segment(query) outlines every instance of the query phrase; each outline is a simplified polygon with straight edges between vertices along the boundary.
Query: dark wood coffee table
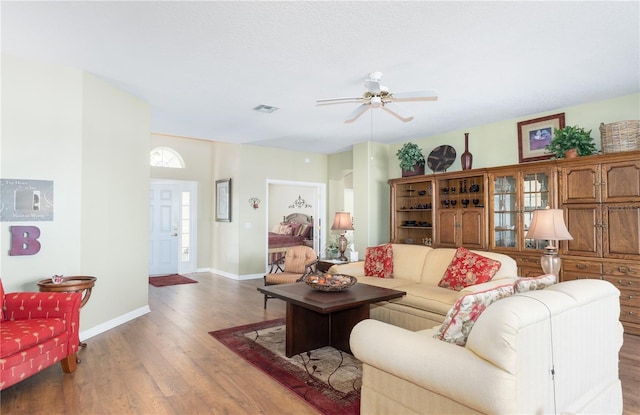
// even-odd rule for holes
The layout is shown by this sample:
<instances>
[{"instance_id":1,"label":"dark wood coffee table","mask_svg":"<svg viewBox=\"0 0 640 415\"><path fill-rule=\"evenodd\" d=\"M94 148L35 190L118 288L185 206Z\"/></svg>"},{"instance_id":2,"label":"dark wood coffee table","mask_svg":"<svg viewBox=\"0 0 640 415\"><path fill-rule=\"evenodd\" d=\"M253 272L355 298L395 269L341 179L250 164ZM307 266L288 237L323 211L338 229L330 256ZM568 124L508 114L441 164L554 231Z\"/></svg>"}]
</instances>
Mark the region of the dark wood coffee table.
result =
<instances>
[{"instance_id":1,"label":"dark wood coffee table","mask_svg":"<svg viewBox=\"0 0 640 415\"><path fill-rule=\"evenodd\" d=\"M258 287L258 291L264 294L281 299L286 302L286 348L285 353L287 357L300 353L326 346L331 346L350 353L349 338L352 328L359 322L370 317L370 303L390 300L404 296L406 292L361 284L357 284L344 291L336 292L326 292L314 290L303 282L299 283Z\"/></svg>"}]
</instances>

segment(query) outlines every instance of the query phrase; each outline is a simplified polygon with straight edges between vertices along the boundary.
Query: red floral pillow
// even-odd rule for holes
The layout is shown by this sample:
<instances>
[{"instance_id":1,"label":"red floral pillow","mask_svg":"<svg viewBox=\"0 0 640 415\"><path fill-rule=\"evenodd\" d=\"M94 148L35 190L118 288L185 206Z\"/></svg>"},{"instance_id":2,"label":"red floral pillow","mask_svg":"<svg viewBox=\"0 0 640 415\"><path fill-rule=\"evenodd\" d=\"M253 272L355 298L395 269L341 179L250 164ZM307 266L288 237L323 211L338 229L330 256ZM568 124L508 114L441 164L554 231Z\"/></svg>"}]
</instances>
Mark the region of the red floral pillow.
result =
<instances>
[{"instance_id":1,"label":"red floral pillow","mask_svg":"<svg viewBox=\"0 0 640 415\"><path fill-rule=\"evenodd\" d=\"M503 285L489 290L465 295L459 298L447 314L437 333L432 337L441 340L461 346L465 346L470 332L475 323L485 309L494 302L500 299L514 294L514 285Z\"/></svg>"},{"instance_id":2,"label":"red floral pillow","mask_svg":"<svg viewBox=\"0 0 640 415\"><path fill-rule=\"evenodd\" d=\"M463 247L459 247L456 251L453 258L438 285L441 287L459 291L468 286L479 284L489 281L497 272L501 266L501 262L474 253Z\"/></svg>"},{"instance_id":3,"label":"red floral pillow","mask_svg":"<svg viewBox=\"0 0 640 415\"><path fill-rule=\"evenodd\" d=\"M392 246L389 242L389 244L366 248L364 270L366 276L375 276L381 278L393 278L393 253Z\"/></svg>"}]
</instances>

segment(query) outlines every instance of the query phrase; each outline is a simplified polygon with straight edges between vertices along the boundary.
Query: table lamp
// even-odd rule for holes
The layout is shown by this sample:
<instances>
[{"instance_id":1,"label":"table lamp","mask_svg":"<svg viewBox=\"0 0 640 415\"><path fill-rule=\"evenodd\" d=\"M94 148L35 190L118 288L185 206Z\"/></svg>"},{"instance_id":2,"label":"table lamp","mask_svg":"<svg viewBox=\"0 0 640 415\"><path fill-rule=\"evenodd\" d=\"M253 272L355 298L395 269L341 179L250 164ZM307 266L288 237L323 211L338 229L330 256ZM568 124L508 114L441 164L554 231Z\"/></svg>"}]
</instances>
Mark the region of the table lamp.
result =
<instances>
[{"instance_id":1,"label":"table lamp","mask_svg":"<svg viewBox=\"0 0 640 415\"><path fill-rule=\"evenodd\" d=\"M338 240L338 247L340 254L340 261L348 261L348 258L343 254L346 250L348 242L345 236L347 230L354 230L353 225L350 213L342 211L340 212L336 212L334 220L330 230L336 230L343 231L340 236Z\"/></svg>"},{"instance_id":2,"label":"table lamp","mask_svg":"<svg viewBox=\"0 0 640 415\"><path fill-rule=\"evenodd\" d=\"M528 239L536 239L549 240L549 244L546 248L541 258L541 264L543 271L547 274L554 274L557 278L561 267L561 260L557 253L557 247L553 245L553 241L566 240L572 240L573 238L570 234L564 222L563 213L562 209L551 209L547 208L543 209L534 210L531 224L525 236Z\"/></svg>"}]
</instances>

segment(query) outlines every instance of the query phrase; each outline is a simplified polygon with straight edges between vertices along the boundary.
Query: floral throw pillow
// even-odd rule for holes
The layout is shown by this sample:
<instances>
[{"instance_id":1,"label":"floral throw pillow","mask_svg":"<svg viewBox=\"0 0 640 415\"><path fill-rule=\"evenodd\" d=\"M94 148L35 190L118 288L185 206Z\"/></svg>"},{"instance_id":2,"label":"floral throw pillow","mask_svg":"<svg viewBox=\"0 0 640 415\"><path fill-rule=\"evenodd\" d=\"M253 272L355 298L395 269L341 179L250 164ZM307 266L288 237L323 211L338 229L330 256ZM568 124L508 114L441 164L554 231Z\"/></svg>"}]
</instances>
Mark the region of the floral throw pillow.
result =
<instances>
[{"instance_id":1,"label":"floral throw pillow","mask_svg":"<svg viewBox=\"0 0 640 415\"><path fill-rule=\"evenodd\" d=\"M391 243L374 247L366 247L364 270L366 276L375 276L381 278L393 278L393 253L392 246Z\"/></svg>"},{"instance_id":2,"label":"floral throw pillow","mask_svg":"<svg viewBox=\"0 0 640 415\"><path fill-rule=\"evenodd\" d=\"M546 274L537 277L529 278L519 278L514 285L514 289L516 293L526 292L527 291L540 290L550 286L556 283L556 276L552 274Z\"/></svg>"},{"instance_id":3,"label":"floral throw pillow","mask_svg":"<svg viewBox=\"0 0 640 415\"><path fill-rule=\"evenodd\" d=\"M469 294L460 297L448 312L443 322L438 331L433 337L437 339L461 346L465 346L468 337L473 326L484 310L492 303L502 298L510 296L514 293L514 286L510 284L496 287L490 290Z\"/></svg>"},{"instance_id":4,"label":"floral throw pillow","mask_svg":"<svg viewBox=\"0 0 640 415\"><path fill-rule=\"evenodd\" d=\"M453 258L444 275L438 284L441 287L459 291L468 286L479 284L491 280L501 266L501 262L474 253L463 247L459 247L456 251Z\"/></svg>"}]
</instances>

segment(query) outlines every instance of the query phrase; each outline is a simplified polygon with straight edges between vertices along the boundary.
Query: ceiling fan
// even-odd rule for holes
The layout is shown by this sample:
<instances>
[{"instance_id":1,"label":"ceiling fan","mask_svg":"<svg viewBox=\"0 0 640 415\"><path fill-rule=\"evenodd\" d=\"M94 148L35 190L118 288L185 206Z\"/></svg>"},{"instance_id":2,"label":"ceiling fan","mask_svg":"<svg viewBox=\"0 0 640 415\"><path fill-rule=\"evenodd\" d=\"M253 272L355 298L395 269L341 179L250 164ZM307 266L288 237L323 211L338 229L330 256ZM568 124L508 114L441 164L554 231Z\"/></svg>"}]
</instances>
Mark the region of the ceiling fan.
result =
<instances>
[{"instance_id":1,"label":"ceiling fan","mask_svg":"<svg viewBox=\"0 0 640 415\"><path fill-rule=\"evenodd\" d=\"M345 119L345 123L352 123L370 108L381 108L395 117L404 122L409 122L415 117L406 109L396 102L427 101L433 101L437 100L437 92L432 90L425 90L395 93L390 92L388 88L380 83L383 73L381 72L371 72L363 84L367 90L361 97L354 97L323 99L317 100L317 105L328 105L346 103L362 103Z\"/></svg>"}]
</instances>

